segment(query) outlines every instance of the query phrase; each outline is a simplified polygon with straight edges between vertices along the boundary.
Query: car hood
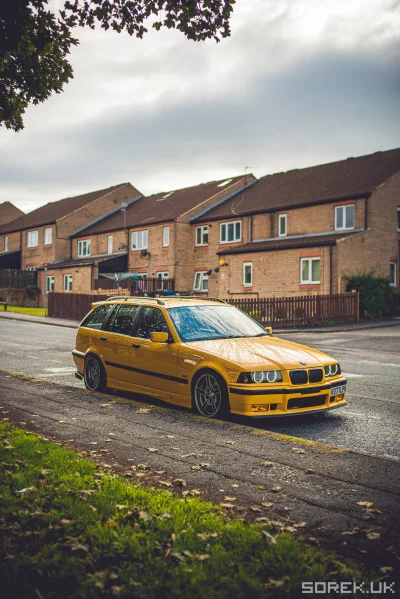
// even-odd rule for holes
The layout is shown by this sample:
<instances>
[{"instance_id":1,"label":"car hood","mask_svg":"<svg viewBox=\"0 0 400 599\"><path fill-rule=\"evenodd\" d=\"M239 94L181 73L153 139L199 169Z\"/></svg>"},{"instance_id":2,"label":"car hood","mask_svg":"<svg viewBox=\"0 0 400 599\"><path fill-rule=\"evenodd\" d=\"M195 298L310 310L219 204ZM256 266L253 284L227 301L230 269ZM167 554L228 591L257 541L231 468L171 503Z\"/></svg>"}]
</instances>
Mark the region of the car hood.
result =
<instances>
[{"instance_id":1,"label":"car hood","mask_svg":"<svg viewBox=\"0 0 400 599\"><path fill-rule=\"evenodd\" d=\"M332 362L332 358L317 350L295 343L283 340L273 336L265 336L267 337L211 340L186 343L191 347L214 355L243 367L268 367L289 369L307 367L315 367ZM299 362L306 362L305 366Z\"/></svg>"}]
</instances>

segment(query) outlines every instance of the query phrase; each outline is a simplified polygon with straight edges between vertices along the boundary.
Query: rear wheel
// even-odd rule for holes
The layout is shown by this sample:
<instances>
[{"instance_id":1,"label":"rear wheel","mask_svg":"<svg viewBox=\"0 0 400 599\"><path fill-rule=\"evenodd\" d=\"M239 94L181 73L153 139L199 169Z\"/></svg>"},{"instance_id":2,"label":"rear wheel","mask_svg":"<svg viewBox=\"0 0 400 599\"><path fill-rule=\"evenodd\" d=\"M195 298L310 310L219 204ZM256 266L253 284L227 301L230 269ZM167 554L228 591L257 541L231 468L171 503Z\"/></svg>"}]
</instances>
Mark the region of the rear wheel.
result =
<instances>
[{"instance_id":1,"label":"rear wheel","mask_svg":"<svg viewBox=\"0 0 400 599\"><path fill-rule=\"evenodd\" d=\"M105 389L106 385L106 375L105 370L101 361L95 355L90 355L86 357L84 365L84 380L86 388L91 391L101 391Z\"/></svg>"},{"instance_id":2,"label":"rear wheel","mask_svg":"<svg viewBox=\"0 0 400 599\"><path fill-rule=\"evenodd\" d=\"M211 418L216 417L220 417L228 415L230 411L228 392L225 382L219 374L209 369L198 374L193 383L192 396L192 405L196 412L203 416Z\"/></svg>"}]
</instances>

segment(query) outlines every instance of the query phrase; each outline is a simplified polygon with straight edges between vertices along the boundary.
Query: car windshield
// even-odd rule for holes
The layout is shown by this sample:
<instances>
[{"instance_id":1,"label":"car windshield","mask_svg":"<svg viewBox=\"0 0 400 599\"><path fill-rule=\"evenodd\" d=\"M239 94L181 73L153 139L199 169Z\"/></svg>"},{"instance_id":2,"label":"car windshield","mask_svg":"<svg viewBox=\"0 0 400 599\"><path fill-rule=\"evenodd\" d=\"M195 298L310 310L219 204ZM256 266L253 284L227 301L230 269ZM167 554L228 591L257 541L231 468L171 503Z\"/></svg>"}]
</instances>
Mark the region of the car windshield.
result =
<instances>
[{"instance_id":1,"label":"car windshield","mask_svg":"<svg viewBox=\"0 0 400 599\"><path fill-rule=\"evenodd\" d=\"M226 305L206 305L202 306L197 305L193 306L189 306L170 308L168 312L173 322L181 340L184 342L234 338L257 337L269 335L260 325L240 310L232 306Z\"/></svg>"}]
</instances>

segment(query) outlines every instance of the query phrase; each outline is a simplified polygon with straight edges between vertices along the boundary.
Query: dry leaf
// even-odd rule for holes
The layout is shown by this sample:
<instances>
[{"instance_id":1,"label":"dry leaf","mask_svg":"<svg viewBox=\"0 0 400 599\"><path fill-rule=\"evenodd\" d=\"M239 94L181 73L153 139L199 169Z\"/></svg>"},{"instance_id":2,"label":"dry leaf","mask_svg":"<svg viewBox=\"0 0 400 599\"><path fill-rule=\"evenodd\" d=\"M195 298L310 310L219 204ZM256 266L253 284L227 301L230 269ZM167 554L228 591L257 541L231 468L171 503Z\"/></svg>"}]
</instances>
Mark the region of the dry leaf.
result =
<instances>
[{"instance_id":1,"label":"dry leaf","mask_svg":"<svg viewBox=\"0 0 400 599\"><path fill-rule=\"evenodd\" d=\"M203 561L209 559L209 555L207 554L197 554L194 556L196 560L201 561Z\"/></svg>"},{"instance_id":2,"label":"dry leaf","mask_svg":"<svg viewBox=\"0 0 400 599\"><path fill-rule=\"evenodd\" d=\"M250 510L254 512L261 512L261 509L257 506L250 506Z\"/></svg>"},{"instance_id":3,"label":"dry leaf","mask_svg":"<svg viewBox=\"0 0 400 599\"><path fill-rule=\"evenodd\" d=\"M149 408L139 408L136 412L136 414L144 414L151 413L153 410Z\"/></svg>"},{"instance_id":4,"label":"dry leaf","mask_svg":"<svg viewBox=\"0 0 400 599\"><path fill-rule=\"evenodd\" d=\"M34 491L36 489L32 486L30 487L24 488L14 492L18 495L24 495L28 492L30 491Z\"/></svg>"},{"instance_id":5,"label":"dry leaf","mask_svg":"<svg viewBox=\"0 0 400 599\"><path fill-rule=\"evenodd\" d=\"M226 444L229 444L232 445L236 443L233 441L227 440L229 441L225 441Z\"/></svg>"},{"instance_id":6,"label":"dry leaf","mask_svg":"<svg viewBox=\"0 0 400 599\"><path fill-rule=\"evenodd\" d=\"M159 451L157 448L148 448L148 451L152 453L155 453Z\"/></svg>"},{"instance_id":7,"label":"dry leaf","mask_svg":"<svg viewBox=\"0 0 400 599\"><path fill-rule=\"evenodd\" d=\"M112 519L108 519L105 523L105 526L112 527L110 528L115 528L117 526L117 522L116 521Z\"/></svg>"},{"instance_id":8,"label":"dry leaf","mask_svg":"<svg viewBox=\"0 0 400 599\"><path fill-rule=\"evenodd\" d=\"M273 462L269 461L265 461L261 463L261 465L267 467L271 467L273 466Z\"/></svg>"},{"instance_id":9,"label":"dry leaf","mask_svg":"<svg viewBox=\"0 0 400 599\"><path fill-rule=\"evenodd\" d=\"M355 503L358 503L356 504L362 507L366 507L368 508L372 506L373 504L373 502L365 501L360 501Z\"/></svg>"},{"instance_id":10,"label":"dry leaf","mask_svg":"<svg viewBox=\"0 0 400 599\"><path fill-rule=\"evenodd\" d=\"M184 479L182 478L177 478L172 481L173 485L180 487L185 487L186 485L186 483Z\"/></svg>"},{"instance_id":11,"label":"dry leaf","mask_svg":"<svg viewBox=\"0 0 400 599\"><path fill-rule=\"evenodd\" d=\"M199 490L197 489L193 489L191 490L187 490L182 492L182 496L184 497L189 496L197 496L201 494Z\"/></svg>"},{"instance_id":12,"label":"dry leaf","mask_svg":"<svg viewBox=\"0 0 400 599\"><path fill-rule=\"evenodd\" d=\"M273 503L271 502L261 502L261 505L264 507L268 508L273 506Z\"/></svg>"},{"instance_id":13,"label":"dry leaf","mask_svg":"<svg viewBox=\"0 0 400 599\"><path fill-rule=\"evenodd\" d=\"M72 521L68 519L62 518L61 520L60 518L59 524L63 526L68 526Z\"/></svg>"},{"instance_id":14,"label":"dry leaf","mask_svg":"<svg viewBox=\"0 0 400 599\"><path fill-rule=\"evenodd\" d=\"M232 497L226 496L224 497L224 501L231 502L236 500L236 497Z\"/></svg>"},{"instance_id":15,"label":"dry leaf","mask_svg":"<svg viewBox=\"0 0 400 599\"><path fill-rule=\"evenodd\" d=\"M385 567L381 567L380 570L383 574L387 574L393 571L393 567L389 566L383 566Z\"/></svg>"},{"instance_id":16,"label":"dry leaf","mask_svg":"<svg viewBox=\"0 0 400 599\"><path fill-rule=\"evenodd\" d=\"M172 482L168 481L158 481L159 483L160 484L164 486L171 487L172 487Z\"/></svg>"},{"instance_id":17,"label":"dry leaf","mask_svg":"<svg viewBox=\"0 0 400 599\"><path fill-rule=\"evenodd\" d=\"M232 509L236 508L236 505L229 503L222 503L221 506L227 509Z\"/></svg>"},{"instance_id":18,"label":"dry leaf","mask_svg":"<svg viewBox=\"0 0 400 599\"><path fill-rule=\"evenodd\" d=\"M367 535L366 535L369 540L376 540L380 538L380 533L374 532L370 531L372 532L368 532Z\"/></svg>"},{"instance_id":19,"label":"dry leaf","mask_svg":"<svg viewBox=\"0 0 400 599\"><path fill-rule=\"evenodd\" d=\"M296 528L302 528L306 526L308 524L305 522L298 522L300 523L295 523L292 525Z\"/></svg>"},{"instance_id":20,"label":"dry leaf","mask_svg":"<svg viewBox=\"0 0 400 599\"><path fill-rule=\"evenodd\" d=\"M262 533L267 541L268 543L272 544L276 544L277 541L275 537L266 531L263 530Z\"/></svg>"},{"instance_id":21,"label":"dry leaf","mask_svg":"<svg viewBox=\"0 0 400 599\"><path fill-rule=\"evenodd\" d=\"M306 453L304 449L298 448L293 447L292 450L294 452L300 454L304 454Z\"/></svg>"},{"instance_id":22,"label":"dry leaf","mask_svg":"<svg viewBox=\"0 0 400 599\"><path fill-rule=\"evenodd\" d=\"M278 486L274 486L276 487L272 487L271 490L271 491L276 492L278 492L282 490L282 487Z\"/></svg>"}]
</instances>

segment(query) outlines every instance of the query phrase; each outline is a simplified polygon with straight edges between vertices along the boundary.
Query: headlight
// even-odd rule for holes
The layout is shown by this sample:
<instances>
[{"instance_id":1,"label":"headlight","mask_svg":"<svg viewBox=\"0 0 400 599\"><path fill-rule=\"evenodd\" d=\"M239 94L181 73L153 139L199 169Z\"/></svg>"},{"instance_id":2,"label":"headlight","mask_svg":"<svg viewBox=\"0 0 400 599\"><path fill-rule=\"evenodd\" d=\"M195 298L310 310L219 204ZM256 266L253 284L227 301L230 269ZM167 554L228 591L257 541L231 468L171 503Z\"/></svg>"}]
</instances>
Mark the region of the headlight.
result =
<instances>
[{"instance_id":1,"label":"headlight","mask_svg":"<svg viewBox=\"0 0 400 599\"><path fill-rule=\"evenodd\" d=\"M340 366L337 362L336 364L332 364L324 367L324 371L325 375L326 378L336 376L340 374L341 374L341 370Z\"/></svg>"},{"instance_id":2,"label":"headlight","mask_svg":"<svg viewBox=\"0 0 400 599\"><path fill-rule=\"evenodd\" d=\"M283 379L281 370L272 370L270 371L244 372L239 375L237 382L240 383L273 383L282 382Z\"/></svg>"}]
</instances>

